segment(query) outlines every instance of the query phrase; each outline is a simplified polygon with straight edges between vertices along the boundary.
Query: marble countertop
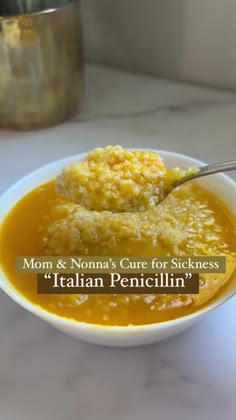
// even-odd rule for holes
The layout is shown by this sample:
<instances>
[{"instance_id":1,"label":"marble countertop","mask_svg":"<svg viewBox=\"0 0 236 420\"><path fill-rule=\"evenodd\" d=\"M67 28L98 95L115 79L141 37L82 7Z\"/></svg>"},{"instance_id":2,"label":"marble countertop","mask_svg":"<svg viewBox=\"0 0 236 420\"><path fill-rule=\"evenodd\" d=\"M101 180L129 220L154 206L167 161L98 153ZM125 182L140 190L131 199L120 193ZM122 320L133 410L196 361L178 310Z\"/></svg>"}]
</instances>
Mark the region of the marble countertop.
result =
<instances>
[{"instance_id":1,"label":"marble countertop","mask_svg":"<svg viewBox=\"0 0 236 420\"><path fill-rule=\"evenodd\" d=\"M209 315L195 327L176 337L152 346L128 349L103 348L80 342L59 332L18 306L2 293L0 293L0 418L6 420L91 420L154 420L158 418L164 420L234 420L236 410L235 390L236 386L236 300L232 299ZM236 94L218 91L131 74L96 66L88 66L87 71L87 93L82 114L72 121L57 127L32 133L0 132L0 194L20 177L32 170L50 161L85 151L99 145L120 144L129 147L148 147L184 153L208 162L236 159ZM236 173L231 174L236 180Z\"/></svg>"}]
</instances>

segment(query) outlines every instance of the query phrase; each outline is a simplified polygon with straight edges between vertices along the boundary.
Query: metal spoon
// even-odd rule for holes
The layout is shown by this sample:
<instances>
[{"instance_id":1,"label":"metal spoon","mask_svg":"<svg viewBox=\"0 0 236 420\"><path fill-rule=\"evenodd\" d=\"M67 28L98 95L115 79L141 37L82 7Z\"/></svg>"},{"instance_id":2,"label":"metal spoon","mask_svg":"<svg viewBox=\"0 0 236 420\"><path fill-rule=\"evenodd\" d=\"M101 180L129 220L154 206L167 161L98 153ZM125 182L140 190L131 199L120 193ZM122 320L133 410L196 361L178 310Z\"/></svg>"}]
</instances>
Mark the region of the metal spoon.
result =
<instances>
[{"instance_id":1,"label":"metal spoon","mask_svg":"<svg viewBox=\"0 0 236 420\"><path fill-rule=\"evenodd\" d=\"M167 195L177 187L188 181L205 176L222 172L236 170L236 161L230 161L226 162L222 162L211 164L197 168L190 173L183 177L173 185L164 198L165 199Z\"/></svg>"}]
</instances>

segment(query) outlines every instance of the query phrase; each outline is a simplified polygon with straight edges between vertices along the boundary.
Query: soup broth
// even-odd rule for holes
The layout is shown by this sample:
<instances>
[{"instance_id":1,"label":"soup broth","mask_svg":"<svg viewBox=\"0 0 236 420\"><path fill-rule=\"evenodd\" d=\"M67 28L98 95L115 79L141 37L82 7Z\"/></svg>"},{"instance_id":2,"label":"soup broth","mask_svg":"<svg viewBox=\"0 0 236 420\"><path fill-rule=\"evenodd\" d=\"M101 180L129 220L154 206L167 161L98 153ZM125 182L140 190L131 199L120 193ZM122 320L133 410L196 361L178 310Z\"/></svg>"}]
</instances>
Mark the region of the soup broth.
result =
<instances>
[{"instance_id":1,"label":"soup broth","mask_svg":"<svg viewBox=\"0 0 236 420\"><path fill-rule=\"evenodd\" d=\"M190 314L213 299L225 288L234 272L236 244L235 226L223 204L214 196L195 183L184 186L174 192L154 210L140 214L133 213L113 214L109 212L89 212L55 193L55 180L33 190L19 201L5 219L0 232L0 261L3 269L13 286L24 296L32 302L57 315L83 322L107 325L140 325L165 321ZM144 256L227 255L227 274L201 276L200 295L137 295L37 295L37 274L20 274L15 272L16 257L21 255L33 256L56 255L89 255L94 256L123 255Z\"/></svg>"}]
</instances>

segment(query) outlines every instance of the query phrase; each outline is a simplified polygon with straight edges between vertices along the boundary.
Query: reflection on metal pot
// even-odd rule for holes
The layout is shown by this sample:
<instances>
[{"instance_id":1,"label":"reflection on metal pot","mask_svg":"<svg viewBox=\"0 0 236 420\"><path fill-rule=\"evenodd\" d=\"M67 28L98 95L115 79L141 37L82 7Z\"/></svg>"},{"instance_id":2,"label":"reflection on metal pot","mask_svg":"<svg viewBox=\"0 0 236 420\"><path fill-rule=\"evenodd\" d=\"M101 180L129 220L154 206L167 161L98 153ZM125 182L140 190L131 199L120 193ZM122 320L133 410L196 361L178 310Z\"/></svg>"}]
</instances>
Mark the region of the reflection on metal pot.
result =
<instances>
[{"instance_id":1,"label":"reflection on metal pot","mask_svg":"<svg viewBox=\"0 0 236 420\"><path fill-rule=\"evenodd\" d=\"M78 112L83 88L83 59L79 7L79 1L51 0L50 4L56 4L54 9L40 10L35 13L1 16L0 22L0 128L31 129L49 126L61 122L74 115ZM60 2L61 7L56 7Z\"/></svg>"}]
</instances>

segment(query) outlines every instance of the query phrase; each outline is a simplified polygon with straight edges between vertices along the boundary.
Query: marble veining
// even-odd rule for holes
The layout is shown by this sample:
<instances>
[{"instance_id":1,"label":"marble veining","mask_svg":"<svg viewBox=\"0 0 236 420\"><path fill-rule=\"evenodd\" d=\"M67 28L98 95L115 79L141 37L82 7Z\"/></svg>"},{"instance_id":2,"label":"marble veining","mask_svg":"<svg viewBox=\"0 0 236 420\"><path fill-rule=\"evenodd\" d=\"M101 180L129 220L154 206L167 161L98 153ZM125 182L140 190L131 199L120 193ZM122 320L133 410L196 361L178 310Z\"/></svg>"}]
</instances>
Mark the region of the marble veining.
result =
<instances>
[{"instance_id":1,"label":"marble veining","mask_svg":"<svg viewBox=\"0 0 236 420\"><path fill-rule=\"evenodd\" d=\"M73 122L81 122L79 123L87 122L110 119L108 120L119 119L125 120L126 119L137 118L155 115L159 113L194 113L199 110L202 111L209 107L224 107L224 108L233 106L236 104L236 100L224 101L206 101L202 100L196 101L192 101L167 105L159 105L144 109L137 110L135 111L111 113L101 113L97 112L91 113L85 113L73 119Z\"/></svg>"},{"instance_id":2,"label":"marble veining","mask_svg":"<svg viewBox=\"0 0 236 420\"><path fill-rule=\"evenodd\" d=\"M129 349L105 348L86 344L61 333L21 308L2 293L0 294L0 420L144 420L155 420L159 418L165 420L234 420L236 410L235 394L236 384L236 300L232 299L209 315L192 329L176 337L152 346ZM87 94L82 114L72 121L55 128L32 133L0 132L0 192L4 191L10 184L28 172L50 161L106 144L122 144L128 147L152 147L185 153L206 161L235 158L236 150L235 134L236 130L236 94L154 79L90 65L87 69Z\"/></svg>"}]
</instances>

